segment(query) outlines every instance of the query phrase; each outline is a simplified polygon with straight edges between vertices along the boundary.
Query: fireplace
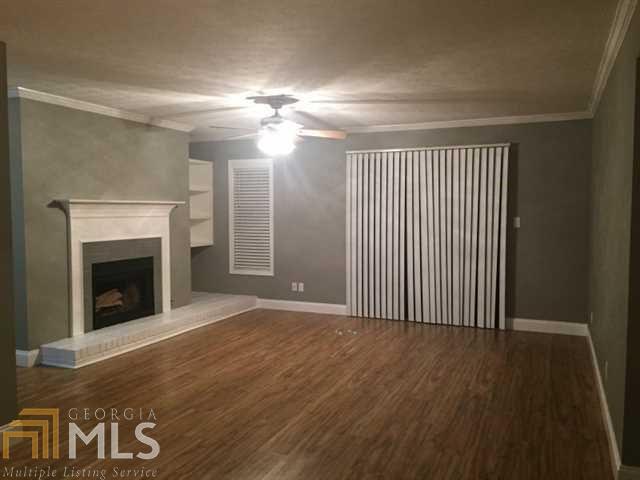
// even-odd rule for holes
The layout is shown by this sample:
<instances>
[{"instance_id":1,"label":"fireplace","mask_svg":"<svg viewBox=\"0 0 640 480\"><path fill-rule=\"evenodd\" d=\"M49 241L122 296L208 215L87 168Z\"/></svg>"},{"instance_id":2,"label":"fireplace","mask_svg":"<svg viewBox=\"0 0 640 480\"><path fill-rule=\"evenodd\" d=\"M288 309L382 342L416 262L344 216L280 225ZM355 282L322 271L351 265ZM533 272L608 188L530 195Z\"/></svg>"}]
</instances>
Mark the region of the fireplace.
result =
<instances>
[{"instance_id":1,"label":"fireplace","mask_svg":"<svg viewBox=\"0 0 640 480\"><path fill-rule=\"evenodd\" d=\"M98 200L92 199L60 199L53 202L65 211L68 223L67 235L69 252L70 320L69 335L73 337L82 335L93 330L94 303L93 286L93 264L113 262L138 258L153 257L153 301L156 314L171 311L171 263L170 212L179 205L186 205L183 201Z\"/></svg>"},{"instance_id":2,"label":"fireplace","mask_svg":"<svg viewBox=\"0 0 640 480\"><path fill-rule=\"evenodd\" d=\"M155 314L154 285L154 257L145 257L110 262L96 263L92 264L93 328L95 330Z\"/></svg>"},{"instance_id":3,"label":"fireplace","mask_svg":"<svg viewBox=\"0 0 640 480\"><path fill-rule=\"evenodd\" d=\"M84 282L84 332L95 330L163 312L163 306L161 246L161 239L157 238L90 242L83 244Z\"/></svg>"}]
</instances>

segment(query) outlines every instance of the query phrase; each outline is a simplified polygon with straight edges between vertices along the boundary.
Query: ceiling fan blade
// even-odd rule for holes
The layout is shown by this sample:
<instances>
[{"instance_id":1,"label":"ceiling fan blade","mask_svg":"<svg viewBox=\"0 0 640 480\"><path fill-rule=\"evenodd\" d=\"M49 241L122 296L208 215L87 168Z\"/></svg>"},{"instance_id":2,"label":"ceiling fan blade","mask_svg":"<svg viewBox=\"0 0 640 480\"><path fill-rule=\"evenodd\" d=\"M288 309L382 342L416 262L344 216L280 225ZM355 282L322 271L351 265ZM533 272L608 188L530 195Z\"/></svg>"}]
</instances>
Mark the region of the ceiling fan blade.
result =
<instances>
[{"instance_id":1,"label":"ceiling fan blade","mask_svg":"<svg viewBox=\"0 0 640 480\"><path fill-rule=\"evenodd\" d=\"M361 105L365 106L370 105L374 106L377 105L403 105L430 104L457 101L454 99L439 99L431 98L401 99L369 98L365 98L363 99L347 99L325 100L312 100L307 103L322 105Z\"/></svg>"},{"instance_id":2,"label":"ceiling fan blade","mask_svg":"<svg viewBox=\"0 0 640 480\"><path fill-rule=\"evenodd\" d=\"M259 135L257 132L253 132L255 133L244 134L227 137L222 138L221 140L237 140L241 139L254 138L258 136Z\"/></svg>"},{"instance_id":3,"label":"ceiling fan blade","mask_svg":"<svg viewBox=\"0 0 640 480\"><path fill-rule=\"evenodd\" d=\"M330 130L340 130L337 126L332 124L321 118L304 110L296 109L293 106L292 109L288 114L289 117L301 117L300 122L305 123L311 123L315 129Z\"/></svg>"},{"instance_id":4,"label":"ceiling fan blade","mask_svg":"<svg viewBox=\"0 0 640 480\"><path fill-rule=\"evenodd\" d=\"M237 111L244 110L248 108L247 106L229 106L225 107L210 108L196 109L176 113L157 116L157 118L163 118L175 120L183 119L187 119L191 117L195 117L212 115L218 113Z\"/></svg>"},{"instance_id":5,"label":"ceiling fan blade","mask_svg":"<svg viewBox=\"0 0 640 480\"><path fill-rule=\"evenodd\" d=\"M215 129L226 130L231 130L250 131L254 131L255 129L256 128L236 127L223 126L215 125L209 125L209 128Z\"/></svg>"},{"instance_id":6,"label":"ceiling fan blade","mask_svg":"<svg viewBox=\"0 0 640 480\"><path fill-rule=\"evenodd\" d=\"M299 136L307 137L324 138L329 139L342 140L346 138L346 132L338 130L330 130L308 129L302 129L297 132Z\"/></svg>"}]
</instances>

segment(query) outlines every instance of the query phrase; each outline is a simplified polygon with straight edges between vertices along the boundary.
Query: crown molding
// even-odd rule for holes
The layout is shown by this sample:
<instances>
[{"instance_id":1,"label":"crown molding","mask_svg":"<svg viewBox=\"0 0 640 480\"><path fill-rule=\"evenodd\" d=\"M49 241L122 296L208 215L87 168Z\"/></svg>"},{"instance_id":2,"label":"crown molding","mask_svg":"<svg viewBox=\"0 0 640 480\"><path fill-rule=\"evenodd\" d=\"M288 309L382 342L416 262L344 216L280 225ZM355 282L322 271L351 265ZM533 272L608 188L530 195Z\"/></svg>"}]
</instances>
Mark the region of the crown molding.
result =
<instances>
[{"instance_id":1,"label":"crown molding","mask_svg":"<svg viewBox=\"0 0 640 480\"><path fill-rule=\"evenodd\" d=\"M592 97L589 106L589 110L593 117L597 110L614 64L624 40L637 5L637 0L619 0L601 60L597 73L593 89Z\"/></svg>"},{"instance_id":2,"label":"crown molding","mask_svg":"<svg viewBox=\"0 0 640 480\"><path fill-rule=\"evenodd\" d=\"M608 80L625 37L639 0L619 0L596 76L589 105L587 111L544 114L479 118L448 121L435 121L431 122L347 127L342 129L348 133L367 133L471 127L550 122L591 119L596 113ZM132 121L185 132L192 132L193 126L122 110L20 87L12 87L8 92L10 98L23 98ZM207 141L226 141L200 132L192 136L192 142Z\"/></svg>"},{"instance_id":3,"label":"crown molding","mask_svg":"<svg viewBox=\"0 0 640 480\"><path fill-rule=\"evenodd\" d=\"M446 129L453 128L503 125L533 123L553 122L590 119L592 118L591 112L587 111L558 113L515 116L494 117L445 121L437 121L420 123L400 124L379 125L356 127L349 127L341 129L350 134L357 133L368 133L419 130Z\"/></svg>"},{"instance_id":4,"label":"crown molding","mask_svg":"<svg viewBox=\"0 0 640 480\"><path fill-rule=\"evenodd\" d=\"M190 132L195 128L189 125L162 119L158 119L145 115L78 100L21 87L13 87L8 89L8 94L9 98L22 98L60 106L68 108L135 122L183 132Z\"/></svg>"}]
</instances>

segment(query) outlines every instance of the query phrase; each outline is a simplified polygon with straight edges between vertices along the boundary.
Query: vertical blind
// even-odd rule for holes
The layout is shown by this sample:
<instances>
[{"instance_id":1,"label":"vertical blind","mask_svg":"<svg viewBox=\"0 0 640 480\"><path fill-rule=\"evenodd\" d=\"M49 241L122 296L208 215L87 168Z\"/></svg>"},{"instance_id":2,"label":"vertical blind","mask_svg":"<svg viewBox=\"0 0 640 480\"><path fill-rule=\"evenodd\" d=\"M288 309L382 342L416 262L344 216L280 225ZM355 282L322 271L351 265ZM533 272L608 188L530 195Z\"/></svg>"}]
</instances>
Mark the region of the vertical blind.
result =
<instances>
[{"instance_id":1,"label":"vertical blind","mask_svg":"<svg viewBox=\"0 0 640 480\"><path fill-rule=\"evenodd\" d=\"M503 329L505 324L506 224L507 212L508 144L495 145L347 152L347 302L350 315L355 316L404 320L440 324Z\"/></svg>"}]
</instances>

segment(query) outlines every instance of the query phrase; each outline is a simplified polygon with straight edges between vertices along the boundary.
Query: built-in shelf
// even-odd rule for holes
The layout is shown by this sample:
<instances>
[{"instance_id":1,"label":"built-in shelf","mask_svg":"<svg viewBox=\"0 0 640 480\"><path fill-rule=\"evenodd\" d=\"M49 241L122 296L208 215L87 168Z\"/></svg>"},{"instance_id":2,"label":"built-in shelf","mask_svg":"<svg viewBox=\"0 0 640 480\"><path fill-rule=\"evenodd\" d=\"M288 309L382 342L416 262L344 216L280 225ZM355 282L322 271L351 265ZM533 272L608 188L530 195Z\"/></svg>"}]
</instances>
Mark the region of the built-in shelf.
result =
<instances>
[{"instance_id":1,"label":"built-in shelf","mask_svg":"<svg viewBox=\"0 0 640 480\"><path fill-rule=\"evenodd\" d=\"M211 243L208 241L193 241L193 239L192 238L191 247L192 248L197 248L211 246Z\"/></svg>"},{"instance_id":2,"label":"built-in shelf","mask_svg":"<svg viewBox=\"0 0 640 480\"><path fill-rule=\"evenodd\" d=\"M189 189L190 197L191 246L193 248L211 246L214 242L213 217L213 162L189 159L190 183Z\"/></svg>"}]
</instances>

